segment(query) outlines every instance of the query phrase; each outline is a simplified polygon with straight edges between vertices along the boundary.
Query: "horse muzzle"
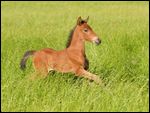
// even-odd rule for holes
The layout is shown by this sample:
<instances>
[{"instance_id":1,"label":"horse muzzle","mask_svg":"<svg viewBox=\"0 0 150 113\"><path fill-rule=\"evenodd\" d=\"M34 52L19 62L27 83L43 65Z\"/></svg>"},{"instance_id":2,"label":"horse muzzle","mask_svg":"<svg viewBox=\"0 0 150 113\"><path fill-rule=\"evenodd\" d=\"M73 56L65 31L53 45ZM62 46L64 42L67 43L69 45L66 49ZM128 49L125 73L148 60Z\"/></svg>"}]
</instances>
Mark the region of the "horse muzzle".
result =
<instances>
[{"instance_id":1,"label":"horse muzzle","mask_svg":"<svg viewBox=\"0 0 150 113\"><path fill-rule=\"evenodd\" d=\"M102 42L101 41L99 38L95 38L97 39L93 40L93 44L94 42L97 46L98 45Z\"/></svg>"}]
</instances>

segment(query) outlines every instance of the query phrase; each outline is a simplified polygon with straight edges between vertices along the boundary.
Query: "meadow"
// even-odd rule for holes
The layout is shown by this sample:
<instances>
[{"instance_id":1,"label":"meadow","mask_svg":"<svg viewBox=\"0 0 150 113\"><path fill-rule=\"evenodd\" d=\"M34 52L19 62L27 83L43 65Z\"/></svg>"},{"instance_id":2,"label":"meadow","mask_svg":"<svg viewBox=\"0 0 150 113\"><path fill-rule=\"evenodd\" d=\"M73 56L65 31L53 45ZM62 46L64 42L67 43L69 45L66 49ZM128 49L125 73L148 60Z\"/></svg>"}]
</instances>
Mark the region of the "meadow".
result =
<instances>
[{"instance_id":1,"label":"meadow","mask_svg":"<svg viewBox=\"0 0 150 113\"><path fill-rule=\"evenodd\" d=\"M149 111L149 2L73 2L7 2L2 1L1 4L1 46L1 111L102 111ZM31 82L28 78L34 71L32 64L32 57L28 61L26 70L22 71L19 65L21 59L25 51L30 50L38 50L44 48L52 48L56 50L64 49L70 31L76 24L77 19L80 15L84 18L89 17L89 24L101 39L102 43L98 46L88 42L85 43L86 53L90 63L89 71L95 74L103 79L105 86L101 86L82 78L75 78L72 73L65 74L57 72L48 74L50 75L45 79L38 79Z\"/></svg>"}]
</instances>

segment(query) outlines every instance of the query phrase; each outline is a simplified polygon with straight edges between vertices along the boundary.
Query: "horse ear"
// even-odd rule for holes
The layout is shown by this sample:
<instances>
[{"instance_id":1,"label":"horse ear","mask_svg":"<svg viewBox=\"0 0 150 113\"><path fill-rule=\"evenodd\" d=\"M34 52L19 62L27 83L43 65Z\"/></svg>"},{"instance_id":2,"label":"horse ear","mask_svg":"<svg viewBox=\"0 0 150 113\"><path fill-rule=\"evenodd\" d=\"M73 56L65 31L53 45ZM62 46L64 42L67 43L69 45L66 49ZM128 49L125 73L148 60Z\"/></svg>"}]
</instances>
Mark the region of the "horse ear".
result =
<instances>
[{"instance_id":1,"label":"horse ear","mask_svg":"<svg viewBox=\"0 0 150 113\"><path fill-rule=\"evenodd\" d=\"M81 25L82 20L81 16L79 17L78 17L77 21L77 25Z\"/></svg>"},{"instance_id":2,"label":"horse ear","mask_svg":"<svg viewBox=\"0 0 150 113\"><path fill-rule=\"evenodd\" d=\"M87 23L89 19L89 15L86 20L85 18L85 20Z\"/></svg>"}]
</instances>

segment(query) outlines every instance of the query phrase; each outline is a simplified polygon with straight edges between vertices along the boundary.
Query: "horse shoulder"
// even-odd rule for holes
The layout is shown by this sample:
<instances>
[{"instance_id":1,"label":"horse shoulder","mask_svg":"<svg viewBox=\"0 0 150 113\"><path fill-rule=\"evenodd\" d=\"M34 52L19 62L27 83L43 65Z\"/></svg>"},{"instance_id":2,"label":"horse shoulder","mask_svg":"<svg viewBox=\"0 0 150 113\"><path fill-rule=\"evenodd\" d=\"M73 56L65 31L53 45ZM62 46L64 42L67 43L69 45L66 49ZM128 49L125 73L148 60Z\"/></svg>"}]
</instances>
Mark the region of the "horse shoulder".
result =
<instances>
[{"instance_id":1,"label":"horse shoulder","mask_svg":"<svg viewBox=\"0 0 150 113\"><path fill-rule=\"evenodd\" d=\"M68 51L67 52L68 56L71 62L72 62L79 65L84 65L84 62L85 58L83 53L78 51L79 50L73 49Z\"/></svg>"}]
</instances>

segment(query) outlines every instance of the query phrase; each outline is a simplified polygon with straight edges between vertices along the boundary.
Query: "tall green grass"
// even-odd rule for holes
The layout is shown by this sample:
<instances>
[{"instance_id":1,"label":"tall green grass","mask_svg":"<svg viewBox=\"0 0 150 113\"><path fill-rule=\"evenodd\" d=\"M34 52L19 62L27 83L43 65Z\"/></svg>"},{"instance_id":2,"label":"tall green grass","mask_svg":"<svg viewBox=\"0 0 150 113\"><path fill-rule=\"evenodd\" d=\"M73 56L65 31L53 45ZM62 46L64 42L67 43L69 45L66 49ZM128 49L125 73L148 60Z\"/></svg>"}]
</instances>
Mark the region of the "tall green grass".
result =
<instances>
[{"instance_id":1,"label":"tall green grass","mask_svg":"<svg viewBox=\"0 0 150 113\"><path fill-rule=\"evenodd\" d=\"M149 79L148 77L149 73L149 55L149 2L2 2L1 7L2 11L1 32L2 39L1 40L2 45L1 48L1 66L2 64L1 95L2 111L149 111L149 92L148 94L149 86L148 87ZM30 50L37 50L48 47L58 50L64 49L67 38L70 31L75 25L78 16L82 16L83 18L90 17L89 24L102 40L101 46L96 46L93 44L86 42L86 53L90 63L89 71L101 77L107 86L102 87L88 81L85 79L77 78L76 79L72 73L64 74L56 72L55 74L50 73L46 79L31 81L27 79L34 71L31 58L27 63L27 67L25 71L20 70L19 65L21 59L25 51Z\"/></svg>"}]
</instances>

